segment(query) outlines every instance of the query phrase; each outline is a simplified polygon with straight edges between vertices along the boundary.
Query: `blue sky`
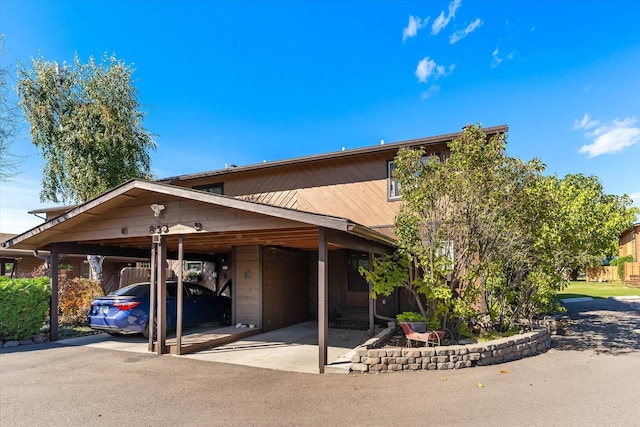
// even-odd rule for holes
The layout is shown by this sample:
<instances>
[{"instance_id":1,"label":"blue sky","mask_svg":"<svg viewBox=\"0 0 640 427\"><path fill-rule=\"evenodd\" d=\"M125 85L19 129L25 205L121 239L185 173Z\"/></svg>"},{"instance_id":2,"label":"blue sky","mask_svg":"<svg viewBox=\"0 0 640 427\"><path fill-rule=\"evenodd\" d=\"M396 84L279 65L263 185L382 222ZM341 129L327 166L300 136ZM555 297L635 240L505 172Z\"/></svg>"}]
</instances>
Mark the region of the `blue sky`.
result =
<instances>
[{"instance_id":1,"label":"blue sky","mask_svg":"<svg viewBox=\"0 0 640 427\"><path fill-rule=\"evenodd\" d=\"M538 156L547 166L547 173L598 175L608 193L631 195L640 207L640 125L640 1L382 1L104 1L0 1L0 33L5 34L5 53L2 65L29 64L31 57L70 62L75 51L83 61L109 52L133 66L139 98L148 114L144 126L156 135L157 151L151 155L154 176L165 177L222 168L226 163L242 165L359 147L459 131L466 123L509 124L508 154L528 160ZM12 152L25 157L18 176L0 186L0 231L20 233L42 222L26 211L54 205L39 201L41 159L32 144L25 124L12 144Z\"/></svg>"}]
</instances>

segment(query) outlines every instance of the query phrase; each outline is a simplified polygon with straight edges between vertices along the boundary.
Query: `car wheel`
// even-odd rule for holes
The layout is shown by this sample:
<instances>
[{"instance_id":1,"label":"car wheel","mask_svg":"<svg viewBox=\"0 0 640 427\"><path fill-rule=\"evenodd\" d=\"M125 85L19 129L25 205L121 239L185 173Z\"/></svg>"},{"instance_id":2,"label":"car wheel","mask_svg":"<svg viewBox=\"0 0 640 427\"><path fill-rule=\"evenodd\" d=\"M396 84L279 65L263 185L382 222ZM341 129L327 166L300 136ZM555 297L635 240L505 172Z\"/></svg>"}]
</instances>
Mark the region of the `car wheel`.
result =
<instances>
[{"instance_id":1,"label":"car wheel","mask_svg":"<svg viewBox=\"0 0 640 427\"><path fill-rule=\"evenodd\" d=\"M226 326L232 325L231 324L231 310L230 308L226 308L223 313L220 320L220 324Z\"/></svg>"},{"instance_id":2,"label":"car wheel","mask_svg":"<svg viewBox=\"0 0 640 427\"><path fill-rule=\"evenodd\" d=\"M149 338L149 322L147 322L143 330L143 337L147 339ZM157 319L154 319L153 325L154 335L154 339L156 338L157 324Z\"/></svg>"}]
</instances>

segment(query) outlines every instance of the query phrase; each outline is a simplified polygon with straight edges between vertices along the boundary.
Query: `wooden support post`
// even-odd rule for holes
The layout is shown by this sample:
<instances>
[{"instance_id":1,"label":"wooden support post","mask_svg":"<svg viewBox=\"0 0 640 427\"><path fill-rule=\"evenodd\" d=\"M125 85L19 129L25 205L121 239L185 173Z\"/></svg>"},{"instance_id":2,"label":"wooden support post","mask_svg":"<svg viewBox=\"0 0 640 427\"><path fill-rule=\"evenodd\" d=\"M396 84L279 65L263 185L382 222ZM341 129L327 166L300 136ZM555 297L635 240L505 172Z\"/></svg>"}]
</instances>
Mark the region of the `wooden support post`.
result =
<instances>
[{"instance_id":1,"label":"wooden support post","mask_svg":"<svg viewBox=\"0 0 640 427\"><path fill-rule=\"evenodd\" d=\"M177 291L177 308L176 331L176 354L181 355L182 342L183 308L183 260L184 238L183 235L179 236L178 249L178 269L177 276L178 274Z\"/></svg>"},{"instance_id":2,"label":"wooden support post","mask_svg":"<svg viewBox=\"0 0 640 427\"><path fill-rule=\"evenodd\" d=\"M55 244L52 244L50 255L50 274L51 282L50 309L49 311L50 315L50 342L57 341L59 338L58 315L59 303L58 293L59 289L59 280L58 269L59 253Z\"/></svg>"},{"instance_id":3,"label":"wooden support post","mask_svg":"<svg viewBox=\"0 0 640 427\"><path fill-rule=\"evenodd\" d=\"M159 236L159 242L157 245L157 301L157 354L162 354L166 353L167 312L166 307L167 298L166 283L166 270L165 266L167 250L166 245L166 236Z\"/></svg>"},{"instance_id":4,"label":"wooden support post","mask_svg":"<svg viewBox=\"0 0 640 427\"><path fill-rule=\"evenodd\" d=\"M372 297L372 290L373 284L369 280L368 285L369 293L368 297L369 303L369 333L372 338L375 333L375 307L376 301ZM373 253L369 252L368 255L369 268L372 268L373 264Z\"/></svg>"},{"instance_id":5,"label":"wooden support post","mask_svg":"<svg viewBox=\"0 0 640 427\"><path fill-rule=\"evenodd\" d=\"M154 352L155 324L154 320L156 317L156 309L157 303L156 299L157 279L156 281L157 247L156 242L152 240L150 266L150 288L149 303L150 305L148 323L149 336L148 341L148 352ZM155 240L155 236L151 238Z\"/></svg>"},{"instance_id":6,"label":"wooden support post","mask_svg":"<svg viewBox=\"0 0 640 427\"><path fill-rule=\"evenodd\" d=\"M328 322L328 252L325 229L321 227L319 231L318 264L318 335L319 357L319 373L324 373L325 366L327 362Z\"/></svg>"}]
</instances>

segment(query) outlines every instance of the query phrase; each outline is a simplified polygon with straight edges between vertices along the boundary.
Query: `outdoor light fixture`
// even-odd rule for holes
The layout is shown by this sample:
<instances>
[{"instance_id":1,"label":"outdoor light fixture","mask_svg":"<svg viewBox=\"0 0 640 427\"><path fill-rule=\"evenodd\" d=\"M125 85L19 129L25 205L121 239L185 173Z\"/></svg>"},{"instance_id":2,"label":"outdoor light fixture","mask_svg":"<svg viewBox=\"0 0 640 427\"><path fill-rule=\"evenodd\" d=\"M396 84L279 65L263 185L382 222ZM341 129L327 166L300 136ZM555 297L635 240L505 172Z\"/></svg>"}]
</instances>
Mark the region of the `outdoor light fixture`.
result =
<instances>
[{"instance_id":1,"label":"outdoor light fixture","mask_svg":"<svg viewBox=\"0 0 640 427\"><path fill-rule=\"evenodd\" d=\"M163 225L157 224L159 225L153 225L149 226L149 233L152 234L165 234L169 232L170 230L168 225L164 224Z\"/></svg>"},{"instance_id":2,"label":"outdoor light fixture","mask_svg":"<svg viewBox=\"0 0 640 427\"><path fill-rule=\"evenodd\" d=\"M161 204L157 204L155 203L151 205L151 209L153 210L154 214L155 217L159 217L160 213L165 209L165 206Z\"/></svg>"},{"instance_id":3,"label":"outdoor light fixture","mask_svg":"<svg viewBox=\"0 0 640 427\"><path fill-rule=\"evenodd\" d=\"M194 227L196 231L201 231L202 229L202 224L200 222L196 222L195 224L194 222Z\"/></svg>"}]
</instances>

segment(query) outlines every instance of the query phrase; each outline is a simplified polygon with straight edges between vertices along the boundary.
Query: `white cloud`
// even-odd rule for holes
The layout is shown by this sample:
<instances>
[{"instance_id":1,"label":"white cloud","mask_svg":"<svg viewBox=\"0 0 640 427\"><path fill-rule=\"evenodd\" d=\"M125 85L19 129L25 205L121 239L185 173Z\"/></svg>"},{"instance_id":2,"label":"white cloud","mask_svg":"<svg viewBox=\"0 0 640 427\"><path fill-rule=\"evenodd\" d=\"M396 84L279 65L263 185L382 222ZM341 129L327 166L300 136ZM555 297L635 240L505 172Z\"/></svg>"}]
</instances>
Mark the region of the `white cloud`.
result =
<instances>
[{"instance_id":1,"label":"white cloud","mask_svg":"<svg viewBox=\"0 0 640 427\"><path fill-rule=\"evenodd\" d=\"M423 28L427 25L430 18L428 17L422 21L419 17L409 16L409 21L407 27L403 29L403 43L406 39L411 38L416 36L419 29Z\"/></svg>"},{"instance_id":2,"label":"white cloud","mask_svg":"<svg viewBox=\"0 0 640 427\"><path fill-rule=\"evenodd\" d=\"M576 120L573 129L576 130L580 129L585 130L585 137L593 141L589 144L583 145L578 151L591 157L595 157L604 154L619 152L640 142L640 129L635 118L615 119L611 122L602 124L597 120L592 120L587 113L581 120Z\"/></svg>"},{"instance_id":3,"label":"white cloud","mask_svg":"<svg viewBox=\"0 0 640 427\"><path fill-rule=\"evenodd\" d=\"M503 60L499 55L499 48L496 48L492 53L492 57L493 59L491 64L491 68L496 68Z\"/></svg>"},{"instance_id":4,"label":"white cloud","mask_svg":"<svg viewBox=\"0 0 640 427\"><path fill-rule=\"evenodd\" d=\"M581 120L576 120L574 124L573 130L584 129L589 129L594 127L598 125L599 121L595 120L591 120L591 119L588 113L585 113L585 114Z\"/></svg>"},{"instance_id":5,"label":"white cloud","mask_svg":"<svg viewBox=\"0 0 640 427\"><path fill-rule=\"evenodd\" d=\"M419 81L420 82L425 83L428 79L432 78L437 79L443 76L449 75L455 69L455 65L450 65L448 70L442 65L438 65L435 61L428 57L425 57L419 62L415 71L415 74Z\"/></svg>"},{"instance_id":6,"label":"white cloud","mask_svg":"<svg viewBox=\"0 0 640 427\"><path fill-rule=\"evenodd\" d=\"M482 20L480 18L476 18L475 20L470 23L467 27L462 30L459 30L453 33L450 37L450 44L454 44L468 35L479 27L483 24Z\"/></svg>"},{"instance_id":7,"label":"white cloud","mask_svg":"<svg viewBox=\"0 0 640 427\"><path fill-rule=\"evenodd\" d=\"M422 93L422 99L426 99L430 97L433 94L439 91L440 90L440 86L435 84L433 84L430 88Z\"/></svg>"},{"instance_id":8,"label":"white cloud","mask_svg":"<svg viewBox=\"0 0 640 427\"><path fill-rule=\"evenodd\" d=\"M454 0L449 4L448 11L448 15L445 16L445 12L441 10L441 13L433 22L431 34L436 35L440 32L447 26L451 19L455 17L455 12L460 6L462 0Z\"/></svg>"},{"instance_id":9,"label":"white cloud","mask_svg":"<svg viewBox=\"0 0 640 427\"><path fill-rule=\"evenodd\" d=\"M490 65L491 68L493 69L497 67L504 61L503 57L502 57L498 47L496 47L496 48L492 53L492 61ZM506 60L510 61L514 59L516 52L512 51L513 52L509 52L506 56Z\"/></svg>"}]
</instances>

